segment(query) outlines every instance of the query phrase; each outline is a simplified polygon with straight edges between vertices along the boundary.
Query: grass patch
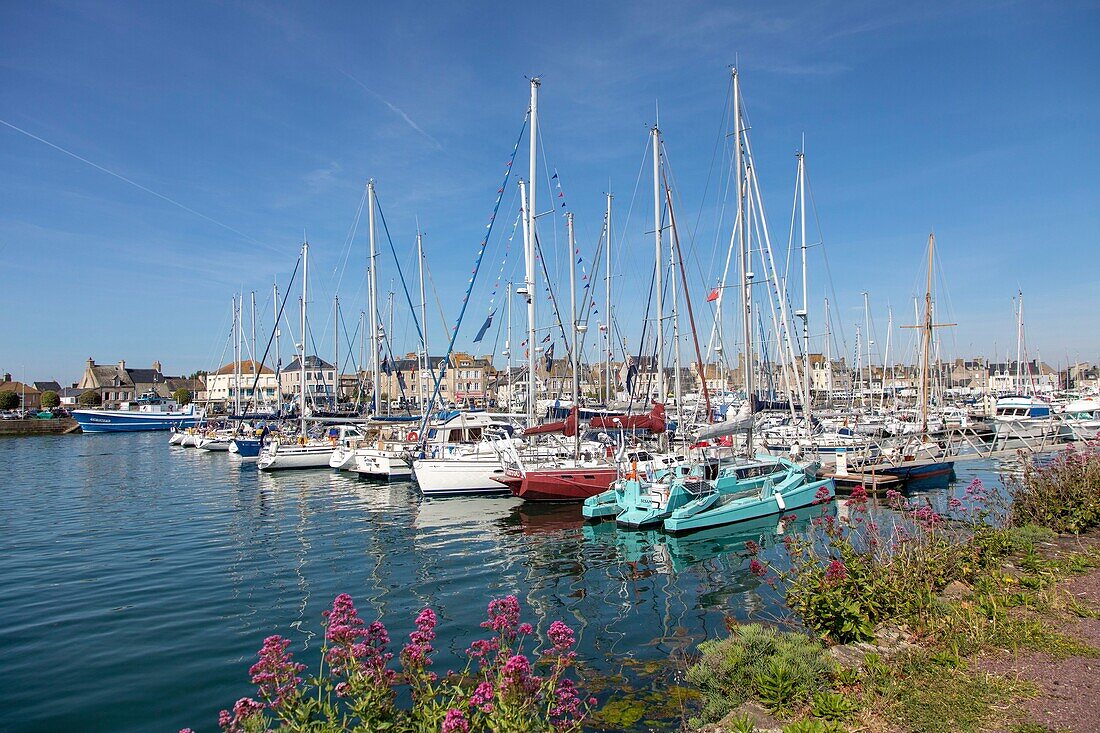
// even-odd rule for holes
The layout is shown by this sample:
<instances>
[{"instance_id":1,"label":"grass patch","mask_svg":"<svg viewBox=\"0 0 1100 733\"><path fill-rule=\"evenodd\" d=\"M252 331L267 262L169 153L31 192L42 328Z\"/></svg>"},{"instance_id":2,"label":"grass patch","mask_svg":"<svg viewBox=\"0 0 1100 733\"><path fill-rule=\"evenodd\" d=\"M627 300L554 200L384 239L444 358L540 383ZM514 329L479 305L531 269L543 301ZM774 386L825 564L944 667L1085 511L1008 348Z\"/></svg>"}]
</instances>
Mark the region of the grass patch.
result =
<instances>
[{"instance_id":1,"label":"grass patch","mask_svg":"<svg viewBox=\"0 0 1100 733\"><path fill-rule=\"evenodd\" d=\"M1034 694L1034 688L1022 683L971 671L964 664L940 663L930 655L914 655L896 665L873 672L868 685L882 704L881 709L888 720L913 733L939 733L943 731L976 732L999 720L998 708L1022 696Z\"/></svg>"},{"instance_id":2,"label":"grass patch","mask_svg":"<svg viewBox=\"0 0 1100 733\"><path fill-rule=\"evenodd\" d=\"M698 718L691 721L693 725L716 721L750 699L758 701L779 714L788 714L798 707L809 704L814 694L823 691L828 684L832 666L820 642L798 633L784 632L757 624L734 626L727 638L705 642L699 646L702 658L688 670L687 679L699 689L703 700L703 708Z\"/></svg>"}]
</instances>

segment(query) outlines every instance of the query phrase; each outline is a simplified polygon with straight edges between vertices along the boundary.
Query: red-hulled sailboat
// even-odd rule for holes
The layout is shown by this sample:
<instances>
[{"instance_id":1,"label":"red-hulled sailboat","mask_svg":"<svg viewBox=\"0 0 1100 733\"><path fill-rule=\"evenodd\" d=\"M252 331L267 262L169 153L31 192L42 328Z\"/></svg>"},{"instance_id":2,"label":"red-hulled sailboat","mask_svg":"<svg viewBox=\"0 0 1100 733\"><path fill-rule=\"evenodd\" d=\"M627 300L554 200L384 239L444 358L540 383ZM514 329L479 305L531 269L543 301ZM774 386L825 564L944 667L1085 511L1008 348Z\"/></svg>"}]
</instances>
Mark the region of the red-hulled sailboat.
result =
<instances>
[{"instance_id":1,"label":"red-hulled sailboat","mask_svg":"<svg viewBox=\"0 0 1100 733\"><path fill-rule=\"evenodd\" d=\"M619 475L612 455L605 455L599 460L591 458L573 458L556 461L550 466L526 468L518 456L505 464L505 476L494 478L509 487L514 495L528 501L559 502L577 502L606 491ZM591 429L657 434L665 432L665 409L663 404L655 403L649 413L643 415L595 417L588 423ZM539 434L560 433L567 437L576 437L578 428L577 408L574 407L568 419L531 428L524 432L524 437ZM653 460L646 451L638 451L626 457L633 462L648 462Z\"/></svg>"}]
</instances>

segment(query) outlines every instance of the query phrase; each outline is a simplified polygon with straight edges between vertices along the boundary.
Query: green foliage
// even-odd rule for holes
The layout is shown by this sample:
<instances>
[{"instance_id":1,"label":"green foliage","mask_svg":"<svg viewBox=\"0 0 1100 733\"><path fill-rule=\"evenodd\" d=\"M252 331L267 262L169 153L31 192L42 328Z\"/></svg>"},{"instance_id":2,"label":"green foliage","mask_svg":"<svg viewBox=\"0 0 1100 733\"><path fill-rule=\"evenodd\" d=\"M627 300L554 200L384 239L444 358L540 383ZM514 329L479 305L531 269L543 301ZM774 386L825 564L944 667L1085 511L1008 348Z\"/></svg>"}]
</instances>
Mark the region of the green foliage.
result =
<instances>
[{"instance_id":1,"label":"green foliage","mask_svg":"<svg viewBox=\"0 0 1100 733\"><path fill-rule=\"evenodd\" d=\"M1100 448L1088 442L1082 450L1071 446L1043 467L1026 463L1023 477L1013 482L1012 491L1013 498L1010 521L1014 526L1035 525L1061 533L1078 533L1100 524Z\"/></svg>"},{"instance_id":2,"label":"green foliage","mask_svg":"<svg viewBox=\"0 0 1100 733\"><path fill-rule=\"evenodd\" d=\"M96 407L102 405L102 397L96 390L88 390L81 394L78 399L78 403L83 407Z\"/></svg>"},{"instance_id":3,"label":"green foliage","mask_svg":"<svg viewBox=\"0 0 1100 733\"><path fill-rule=\"evenodd\" d=\"M757 624L733 627L728 638L701 643L702 658L688 670L687 679L700 689L705 704L700 717L704 723L718 720L749 699L756 699L776 711L788 710L808 700L827 685L831 666L821 644L799 633L783 632Z\"/></svg>"},{"instance_id":4,"label":"green foliage","mask_svg":"<svg viewBox=\"0 0 1100 733\"><path fill-rule=\"evenodd\" d=\"M1037 545L1053 540L1057 534L1051 529L1033 524L1025 524L1024 526L1009 527L1007 538L1011 545L1014 552L1024 553L1033 552Z\"/></svg>"},{"instance_id":5,"label":"green foliage","mask_svg":"<svg viewBox=\"0 0 1100 733\"><path fill-rule=\"evenodd\" d=\"M844 733L844 728L835 722L811 718L791 723L783 727L782 733Z\"/></svg>"},{"instance_id":6,"label":"green foliage","mask_svg":"<svg viewBox=\"0 0 1100 733\"><path fill-rule=\"evenodd\" d=\"M830 691L822 691L814 695L811 710L811 714L816 717L832 721L843 721L849 719L856 711L857 705L846 695Z\"/></svg>"},{"instance_id":7,"label":"green foliage","mask_svg":"<svg viewBox=\"0 0 1100 733\"><path fill-rule=\"evenodd\" d=\"M975 733L987 728L988 723L996 719L998 708L1030 690L1025 685L990 675L940 665L923 656L915 656L908 659L890 674L878 678L880 689L888 716L904 729L913 733L940 733L944 731L956 731L960 733Z\"/></svg>"},{"instance_id":8,"label":"green foliage","mask_svg":"<svg viewBox=\"0 0 1100 733\"><path fill-rule=\"evenodd\" d=\"M47 409L57 407L60 403L60 399L56 391L48 390L41 394L40 403L42 407Z\"/></svg>"},{"instance_id":9,"label":"green foliage","mask_svg":"<svg viewBox=\"0 0 1100 733\"><path fill-rule=\"evenodd\" d=\"M20 397L16 392L9 390L0 391L0 410L10 410L18 408L20 404Z\"/></svg>"},{"instance_id":10,"label":"green foliage","mask_svg":"<svg viewBox=\"0 0 1100 733\"><path fill-rule=\"evenodd\" d=\"M867 518L867 496L860 490L854 491L848 502L849 515L839 520L827 515L816 521L820 533L789 540L786 544L790 559L790 570L785 576L787 605L812 630L837 644L873 640L876 627L883 622L913 616L934 603L939 592L953 580L969 580L989 568L1012 547L1007 531L988 524L991 511L985 504L990 493L976 480L967 490L968 502L961 502L948 514L939 514L928 505L910 505L896 493L890 500L902 516L887 542L882 539L878 525Z\"/></svg>"},{"instance_id":11,"label":"green foliage","mask_svg":"<svg viewBox=\"0 0 1100 733\"><path fill-rule=\"evenodd\" d=\"M186 405L191 403L192 399L192 394L188 389L181 387L173 392L172 397L179 405Z\"/></svg>"},{"instance_id":12,"label":"green foliage","mask_svg":"<svg viewBox=\"0 0 1100 733\"><path fill-rule=\"evenodd\" d=\"M756 733L757 729L752 718L746 715L742 715L725 722L724 729L728 733Z\"/></svg>"}]
</instances>

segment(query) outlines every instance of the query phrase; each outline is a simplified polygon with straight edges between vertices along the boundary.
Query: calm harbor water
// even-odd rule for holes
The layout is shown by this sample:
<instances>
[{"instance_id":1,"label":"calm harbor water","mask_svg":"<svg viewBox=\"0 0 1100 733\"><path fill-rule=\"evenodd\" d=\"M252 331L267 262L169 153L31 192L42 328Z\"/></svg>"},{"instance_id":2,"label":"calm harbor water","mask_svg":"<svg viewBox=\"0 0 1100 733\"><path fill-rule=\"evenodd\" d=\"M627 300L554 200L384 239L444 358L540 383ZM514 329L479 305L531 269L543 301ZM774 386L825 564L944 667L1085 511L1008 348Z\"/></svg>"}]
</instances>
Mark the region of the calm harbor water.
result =
<instances>
[{"instance_id":1,"label":"calm harbor water","mask_svg":"<svg viewBox=\"0 0 1100 733\"><path fill-rule=\"evenodd\" d=\"M168 446L165 433L0 439L0 666L7 680L0 688L0 731L85 731L216 730L216 713L252 691L246 671L266 634L288 635L300 659L315 669L322 612L339 592L350 592L367 620L382 617L397 644L408 635L417 611L431 605L440 615L438 670L460 668L490 598L513 593L521 599L525 619L542 630L561 618L577 629L587 684L603 702L610 694L665 689L677 667L666 663L722 629L725 616L768 619L780 614L777 596L750 573L743 542L763 539L769 557L780 558L774 523L677 538L582 524L577 506L530 506L509 498L423 500L410 484L380 485L326 470L264 474L233 456ZM996 482L994 465L961 463L956 489L975 476ZM942 501L949 489L932 493Z\"/></svg>"}]
</instances>

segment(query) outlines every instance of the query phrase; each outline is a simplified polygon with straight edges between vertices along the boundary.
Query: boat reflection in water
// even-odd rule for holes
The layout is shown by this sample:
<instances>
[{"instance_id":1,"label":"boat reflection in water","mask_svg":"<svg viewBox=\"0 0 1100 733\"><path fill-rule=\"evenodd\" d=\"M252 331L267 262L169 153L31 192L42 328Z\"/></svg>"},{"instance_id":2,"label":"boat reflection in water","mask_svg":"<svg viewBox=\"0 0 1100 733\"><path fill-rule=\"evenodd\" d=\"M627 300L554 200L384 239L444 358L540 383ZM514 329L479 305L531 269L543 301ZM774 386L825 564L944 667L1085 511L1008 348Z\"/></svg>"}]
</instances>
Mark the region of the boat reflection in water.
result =
<instances>
[{"instance_id":1,"label":"boat reflection in water","mask_svg":"<svg viewBox=\"0 0 1100 733\"><path fill-rule=\"evenodd\" d=\"M829 502L823 505L806 507L785 514L764 517L736 524L704 530L684 535L670 535L654 530L642 531L620 528L612 523L584 524L582 529L586 542L616 546L624 562L633 564L643 562L647 556L652 556L657 565L672 573L680 573L696 565L715 559L736 556L748 575L748 559L751 555L746 546L750 540L758 545L761 553L778 546L786 535L808 531L815 517L836 516L836 502Z\"/></svg>"}]
</instances>

